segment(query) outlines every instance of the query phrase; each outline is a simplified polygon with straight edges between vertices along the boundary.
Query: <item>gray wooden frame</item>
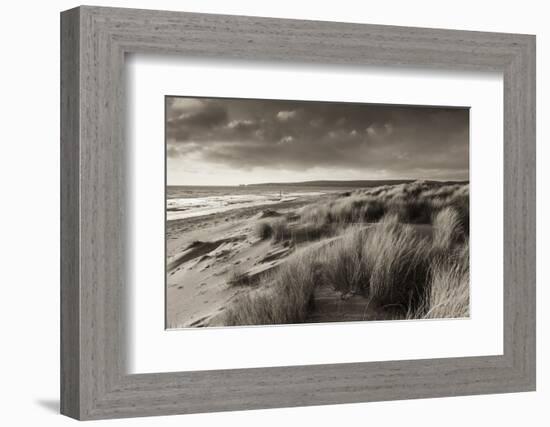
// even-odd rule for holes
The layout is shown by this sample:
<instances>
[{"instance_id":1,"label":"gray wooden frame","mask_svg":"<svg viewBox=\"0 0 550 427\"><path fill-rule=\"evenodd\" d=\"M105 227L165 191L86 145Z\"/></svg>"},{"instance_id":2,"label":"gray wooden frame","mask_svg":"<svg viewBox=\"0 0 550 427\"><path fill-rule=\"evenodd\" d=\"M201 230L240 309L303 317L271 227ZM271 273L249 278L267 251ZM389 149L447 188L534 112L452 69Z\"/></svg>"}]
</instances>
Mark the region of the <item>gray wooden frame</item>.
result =
<instances>
[{"instance_id":1,"label":"gray wooden frame","mask_svg":"<svg viewBox=\"0 0 550 427\"><path fill-rule=\"evenodd\" d=\"M92 7L85 6L63 12L61 16L61 413L79 419L92 419L204 412L493 393L535 390L535 36L508 34L201 14ZM504 355L494 356L303 366L127 375L125 368L125 321L126 235L124 107L125 100L124 69L125 53L164 53L191 56L357 65L369 64L444 68L454 70L490 70L504 73Z\"/></svg>"}]
</instances>

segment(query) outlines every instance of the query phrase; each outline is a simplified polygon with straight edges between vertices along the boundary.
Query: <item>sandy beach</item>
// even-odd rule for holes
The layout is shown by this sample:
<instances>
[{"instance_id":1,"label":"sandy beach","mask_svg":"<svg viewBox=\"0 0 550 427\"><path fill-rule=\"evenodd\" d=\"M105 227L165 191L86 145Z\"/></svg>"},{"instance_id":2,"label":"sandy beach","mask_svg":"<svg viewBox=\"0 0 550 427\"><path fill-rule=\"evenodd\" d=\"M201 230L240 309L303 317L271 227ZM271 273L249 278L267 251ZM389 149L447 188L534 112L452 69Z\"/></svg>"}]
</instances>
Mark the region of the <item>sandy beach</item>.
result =
<instances>
[{"instance_id":1,"label":"sandy beach","mask_svg":"<svg viewBox=\"0 0 550 427\"><path fill-rule=\"evenodd\" d=\"M409 317L416 318L431 311L425 290L433 282L434 271L444 268L443 274L454 274L447 259L462 263L459 253L467 242L466 218L467 206L461 206L469 189L467 184L424 183L420 182L370 187L295 193L275 201L271 192L268 197L258 197L258 193L236 197L229 189L226 196L195 198L187 205L184 198L179 201L182 212L189 212L186 218L168 220L166 228L167 261L166 266L167 328L176 328L256 324L256 320L269 323L286 323L287 315L292 323L306 323L397 319ZM372 297L373 283L380 280L386 296ZM217 212L197 216L192 209L215 211L211 204L219 207ZM438 216L450 214L454 223L442 223ZM458 311L453 309L438 316L455 318ZM463 289L462 276L444 279L461 282L457 289ZM445 251L445 266L437 264L441 252ZM295 309L300 312L289 314L281 311ZM464 217L458 223L459 211Z\"/></svg>"},{"instance_id":2,"label":"sandy beach","mask_svg":"<svg viewBox=\"0 0 550 427\"><path fill-rule=\"evenodd\" d=\"M218 213L175 220L167 221L167 316L169 329L193 326L221 326L224 308L238 295L251 289L240 287L231 287L226 284L235 273L248 275L252 281L282 263L297 247L264 240L254 235L254 228L260 219L285 215L291 216L293 212L308 204L317 202L323 197L328 199L335 196L328 194L322 196L317 194L297 197L278 203L270 203L224 211ZM302 248L314 242L303 242Z\"/></svg>"}]
</instances>

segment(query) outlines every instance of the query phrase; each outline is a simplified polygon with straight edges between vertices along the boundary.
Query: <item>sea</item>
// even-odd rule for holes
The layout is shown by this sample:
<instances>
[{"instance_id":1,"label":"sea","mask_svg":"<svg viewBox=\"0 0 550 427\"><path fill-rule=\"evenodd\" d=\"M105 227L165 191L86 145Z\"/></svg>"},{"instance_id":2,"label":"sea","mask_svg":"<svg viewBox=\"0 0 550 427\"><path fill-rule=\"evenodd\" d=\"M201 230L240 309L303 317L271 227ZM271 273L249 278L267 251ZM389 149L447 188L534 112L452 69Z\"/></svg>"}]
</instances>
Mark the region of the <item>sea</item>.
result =
<instances>
[{"instance_id":1,"label":"sea","mask_svg":"<svg viewBox=\"0 0 550 427\"><path fill-rule=\"evenodd\" d=\"M166 193L167 221L209 215L241 208L275 204L288 201L293 201L301 197L313 197L344 190L339 188L332 187L328 188L307 186L302 187L294 185L290 186L276 186L263 185L259 186L167 186Z\"/></svg>"}]
</instances>

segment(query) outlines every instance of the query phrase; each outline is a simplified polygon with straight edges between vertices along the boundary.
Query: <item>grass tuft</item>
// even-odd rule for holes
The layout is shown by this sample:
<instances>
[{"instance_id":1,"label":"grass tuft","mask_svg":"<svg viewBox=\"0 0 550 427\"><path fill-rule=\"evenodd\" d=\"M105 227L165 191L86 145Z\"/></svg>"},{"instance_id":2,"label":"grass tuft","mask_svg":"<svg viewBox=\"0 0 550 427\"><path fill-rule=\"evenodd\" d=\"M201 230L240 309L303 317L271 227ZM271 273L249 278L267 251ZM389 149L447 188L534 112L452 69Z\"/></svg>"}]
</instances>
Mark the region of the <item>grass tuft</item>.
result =
<instances>
[{"instance_id":1,"label":"grass tuft","mask_svg":"<svg viewBox=\"0 0 550 427\"><path fill-rule=\"evenodd\" d=\"M300 323L304 321L308 312L308 308L311 303L314 289L317 284L317 273L318 263L315 258L313 251L295 253L274 275L265 279L270 284L264 289L259 289L245 295L239 296L225 314L225 325L254 325Z\"/></svg>"},{"instance_id":2,"label":"grass tuft","mask_svg":"<svg viewBox=\"0 0 550 427\"><path fill-rule=\"evenodd\" d=\"M463 236L463 231L462 226L458 212L453 207L446 207L437 213L433 221L433 246L440 249L447 250L451 249Z\"/></svg>"},{"instance_id":3,"label":"grass tuft","mask_svg":"<svg viewBox=\"0 0 550 427\"><path fill-rule=\"evenodd\" d=\"M367 243L368 249L368 255L364 260L364 269L370 272L369 289L369 295L371 299L380 305L390 305L407 310L411 307L416 307L423 298L425 291L425 286L429 277L430 251L430 245L427 239L420 239L411 226L395 222L395 216L377 226L370 235Z\"/></svg>"},{"instance_id":4,"label":"grass tuft","mask_svg":"<svg viewBox=\"0 0 550 427\"><path fill-rule=\"evenodd\" d=\"M469 316L469 279L470 275L469 262L469 245L466 241L462 246L458 247L448 258L441 258L433 262L431 268L431 277L427 291L426 297L421 306L416 311L406 317L410 318L429 318L433 319L442 318L461 318Z\"/></svg>"},{"instance_id":5,"label":"grass tuft","mask_svg":"<svg viewBox=\"0 0 550 427\"><path fill-rule=\"evenodd\" d=\"M368 288L369 278L363 264L366 255L367 245L365 244L367 240L367 234L366 230L359 227L352 227L346 231L346 233L327 248L324 252L323 263L324 281L331 287L336 290L346 293L361 293Z\"/></svg>"},{"instance_id":6,"label":"grass tuft","mask_svg":"<svg viewBox=\"0 0 550 427\"><path fill-rule=\"evenodd\" d=\"M253 280L246 272L243 272L238 269L234 269L230 274L227 283L230 287L235 287L250 286L254 285L258 282Z\"/></svg>"},{"instance_id":7,"label":"grass tuft","mask_svg":"<svg viewBox=\"0 0 550 427\"><path fill-rule=\"evenodd\" d=\"M271 238L273 233L273 229L269 221L260 221L256 223L254 231L256 236L261 239L264 240Z\"/></svg>"}]
</instances>

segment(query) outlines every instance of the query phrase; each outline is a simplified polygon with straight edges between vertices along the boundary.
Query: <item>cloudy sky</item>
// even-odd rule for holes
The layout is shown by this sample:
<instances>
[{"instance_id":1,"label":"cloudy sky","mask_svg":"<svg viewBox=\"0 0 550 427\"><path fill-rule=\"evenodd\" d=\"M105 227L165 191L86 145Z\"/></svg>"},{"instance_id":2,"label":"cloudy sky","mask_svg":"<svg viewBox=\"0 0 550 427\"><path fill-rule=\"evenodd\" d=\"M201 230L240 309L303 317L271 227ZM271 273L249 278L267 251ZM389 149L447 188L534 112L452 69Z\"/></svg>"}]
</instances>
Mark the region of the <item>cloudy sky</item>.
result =
<instances>
[{"instance_id":1,"label":"cloudy sky","mask_svg":"<svg viewBox=\"0 0 550 427\"><path fill-rule=\"evenodd\" d=\"M396 106L368 104L242 99L167 97L166 102L167 185L232 185L268 182L292 182L314 180L413 179L468 180L469 160L469 109Z\"/></svg>"}]
</instances>

